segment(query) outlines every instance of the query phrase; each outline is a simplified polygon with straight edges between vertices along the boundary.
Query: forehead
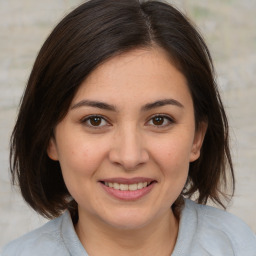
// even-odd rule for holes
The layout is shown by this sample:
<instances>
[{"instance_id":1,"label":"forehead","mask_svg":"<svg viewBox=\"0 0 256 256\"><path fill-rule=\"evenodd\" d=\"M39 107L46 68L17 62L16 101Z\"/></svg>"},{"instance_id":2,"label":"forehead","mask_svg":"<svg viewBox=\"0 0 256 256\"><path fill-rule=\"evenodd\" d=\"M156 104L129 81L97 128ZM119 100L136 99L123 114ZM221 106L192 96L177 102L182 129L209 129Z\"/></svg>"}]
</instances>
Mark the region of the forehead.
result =
<instances>
[{"instance_id":1,"label":"forehead","mask_svg":"<svg viewBox=\"0 0 256 256\"><path fill-rule=\"evenodd\" d=\"M114 57L108 60L96 68L84 81L79 88L73 100L73 103L85 99L107 101L107 102L111 101L120 104L135 102L143 104L147 101L153 101L157 98L175 97L178 100L184 98L191 98L188 88L186 79L182 73L178 70L170 60L165 51L160 48L150 48L148 49L138 49L130 51Z\"/></svg>"}]
</instances>

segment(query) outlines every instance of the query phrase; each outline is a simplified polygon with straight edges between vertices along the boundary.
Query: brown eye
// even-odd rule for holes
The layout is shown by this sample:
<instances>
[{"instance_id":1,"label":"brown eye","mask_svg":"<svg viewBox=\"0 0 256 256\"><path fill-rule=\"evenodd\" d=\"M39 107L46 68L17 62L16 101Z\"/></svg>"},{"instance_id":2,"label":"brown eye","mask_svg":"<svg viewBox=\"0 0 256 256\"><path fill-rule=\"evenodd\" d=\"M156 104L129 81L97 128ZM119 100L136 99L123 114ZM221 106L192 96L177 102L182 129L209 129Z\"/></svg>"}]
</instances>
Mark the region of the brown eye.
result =
<instances>
[{"instance_id":1,"label":"brown eye","mask_svg":"<svg viewBox=\"0 0 256 256\"><path fill-rule=\"evenodd\" d=\"M164 117L154 117L152 120L154 125L162 125L164 122Z\"/></svg>"},{"instance_id":2,"label":"brown eye","mask_svg":"<svg viewBox=\"0 0 256 256\"><path fill-rule=\"evenodd\" d=\"M167 116L159 115L160 116L155 116L150 119L149 124L153 126L160 127L165 127L172 124L174 122L171 117Z\"/></svg>"},{"instance_id":3,"label":"brown eye","mask_svg":"<svg viewBox=\"0 0 256 256\"><path fill-rule=\"evenodd\" d=\"M95 126L99 126L101 124L102 120L102 118L100 117L95 116L97 117L90 117L89 119L90 125Z\"/></svg>"},{"instance_id":4,"label":"brown eye","mask_svg":"<svg viewBox=\"0 0 256 256\"><path fill-rule=\"evenodd\" d=\"M90 128L102 128L108 126L109 126L109 124L102 116L92 115L91 116L84 118L86 119L81 120L81 123L86 126Z\"/></svg>"}]
</instances>

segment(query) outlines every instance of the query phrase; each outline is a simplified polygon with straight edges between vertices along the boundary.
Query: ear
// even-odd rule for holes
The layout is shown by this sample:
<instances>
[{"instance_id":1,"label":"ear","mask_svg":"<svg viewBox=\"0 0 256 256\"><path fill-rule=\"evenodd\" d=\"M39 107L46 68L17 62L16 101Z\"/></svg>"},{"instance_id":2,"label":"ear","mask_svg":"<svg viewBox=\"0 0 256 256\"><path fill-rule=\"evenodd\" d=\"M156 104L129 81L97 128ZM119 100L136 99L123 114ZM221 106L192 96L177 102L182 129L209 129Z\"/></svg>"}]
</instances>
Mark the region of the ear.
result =
<instances>
[{"instance_id":1,"label":"ear","mask_svg":"<svg viewBox=\"0 0 256 256\"><path fill-rule=\"evenodd\" d=\"M192 162L196 160L200 157L200 152L204 139L207 130L208 124L209 123L202 121L204 122L200 122L196 131L195 130L195 134L193 144L191 149L190 158L190 162Z\"/></svg>"},{"instance_id":2,"label":"ear","mask_svg":"<svg viewBox=\"0 0 256 256\"><path fill-rule=\"evenodd\" d=\"M47 149L47 153L49 158L55 161L58 161L59 160L58 157L57 147L56 142L54 137L52 137L49 142Z\"/></svg>"}]
</instances>

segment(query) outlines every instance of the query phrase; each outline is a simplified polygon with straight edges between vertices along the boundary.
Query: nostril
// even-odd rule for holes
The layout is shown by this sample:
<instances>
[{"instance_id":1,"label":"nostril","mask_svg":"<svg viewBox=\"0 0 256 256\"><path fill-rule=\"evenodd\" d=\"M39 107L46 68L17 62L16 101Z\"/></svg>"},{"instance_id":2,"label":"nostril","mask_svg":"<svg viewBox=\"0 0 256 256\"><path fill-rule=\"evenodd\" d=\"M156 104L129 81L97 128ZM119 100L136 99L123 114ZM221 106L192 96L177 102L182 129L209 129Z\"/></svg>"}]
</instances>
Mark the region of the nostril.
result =
<instances>
[{"instance_id":1,"label":"nostril","mask_svg":"<svg viewBox=\"0 0 256 256\"><path fill-rule=\"evenodd\" d=\"M109 159L112 163L113 164L120 166L122 166L124 170L130 171L135 169L149 161L149 157L147 152L137 151L131 152L124 149L119 149L121 150L114 149L116 150L112 150L109 154Z\"/></svg>"},{"instance_id":2,"label":"nostril","mask_svg":"<svg viewBox=\"0 0 256 256\"><path fill-rule=\"evenodd\" d=\"M131 129L127 130L128 129L126 126L125 130L117 134L120 136L116 136L111 147L109 151L109 159L113 164L117 164L122 166L126 171L137 169L138 166L142 164L147 162L149 159L149 154L145 148L143 143L142 138L136 131L135 129Z\"/></svg>"}]
</instances>

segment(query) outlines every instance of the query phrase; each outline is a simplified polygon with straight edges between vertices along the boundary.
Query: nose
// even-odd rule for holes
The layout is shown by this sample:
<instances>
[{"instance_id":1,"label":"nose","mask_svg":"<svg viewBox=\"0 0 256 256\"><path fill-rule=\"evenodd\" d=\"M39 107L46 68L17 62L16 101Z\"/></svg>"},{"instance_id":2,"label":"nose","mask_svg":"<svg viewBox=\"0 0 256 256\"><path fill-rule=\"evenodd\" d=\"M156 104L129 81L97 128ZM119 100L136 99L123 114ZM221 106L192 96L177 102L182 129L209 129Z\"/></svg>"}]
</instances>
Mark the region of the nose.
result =
<instances>
[{"instance_id":1,"label":"nose","mask_svg":"<svg viewBox=\"0 0 256 256\"><path fill-rule=\"evenodd\" d=\"M112 163L119 165L123 168L128 171L137 169L139 165L140 166L146 163L149 159L149 155L144 145L145 144L141 135L137 130L136 127L127 127L117 132L114 136L113 143L110 150L109 154L109 158Z\"/></svg>"}]
</instances>

